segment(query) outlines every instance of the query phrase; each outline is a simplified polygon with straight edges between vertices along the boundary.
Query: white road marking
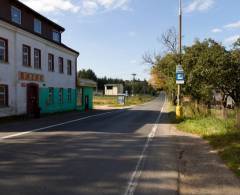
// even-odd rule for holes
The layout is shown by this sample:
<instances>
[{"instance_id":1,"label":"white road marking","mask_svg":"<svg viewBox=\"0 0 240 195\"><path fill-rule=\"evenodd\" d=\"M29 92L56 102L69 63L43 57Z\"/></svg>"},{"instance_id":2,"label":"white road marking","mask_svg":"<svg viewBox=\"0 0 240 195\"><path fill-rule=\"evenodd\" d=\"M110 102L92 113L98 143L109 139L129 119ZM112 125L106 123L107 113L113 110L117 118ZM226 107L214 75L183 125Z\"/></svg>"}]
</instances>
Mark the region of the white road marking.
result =
<instances>
[{"instance_id":1,"label":"white road marking","mask_svg":"<svg viewBox=\"0 0 240 195\"><path fill-rule=\"evenodd\" d=\"M145 153L148 148L150 143L155 136L158 128L158 124L161 118L164 107L165 105L166 99L165 97L164 103L156 121L150 133L149 134L143 149L141 154L134 171L132 175L128 184L128 186L124 194L125 195L134 195L136 188L138 184L138 181L140 177L142 172L141 167L141 166L143 162Z\"/></svg>"},{"instance_id":2,"label":"white road marking","mask_svg":"<svg viewBox=\"0 0 240 195\"><path fill-rule=\"evenodd\" d=\"M48 129L60 126L72 123L84 120L95 117L103 116L109 114L116 112L120 112L118 111L110 111L112 112L107 112L99 114L89 116L76 119L68 121L61 123L56 124L44 127L23 132L10 135L3 137L0 138L0 140L2 140L16 137L28 134L35 132L38 132L39 131Z\"/></svg>"}]
</instances>

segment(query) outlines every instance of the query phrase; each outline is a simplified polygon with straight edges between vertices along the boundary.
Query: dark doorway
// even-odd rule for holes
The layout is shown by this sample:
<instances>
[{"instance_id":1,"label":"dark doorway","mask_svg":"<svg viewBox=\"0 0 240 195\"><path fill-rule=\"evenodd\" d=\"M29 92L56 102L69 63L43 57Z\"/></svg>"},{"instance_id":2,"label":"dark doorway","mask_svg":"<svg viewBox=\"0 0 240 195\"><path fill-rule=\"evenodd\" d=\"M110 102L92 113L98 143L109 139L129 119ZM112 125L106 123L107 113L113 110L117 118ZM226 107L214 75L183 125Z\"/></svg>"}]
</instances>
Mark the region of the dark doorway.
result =
<instances>
[{"instance_id":1,"label":"dark doorway","mask_svg":"<svg viewBox=\"0 0 240 195\"><path fill-rule=\"evenodd\" d=\"M27 85L27 112L28 116L37 117L38 117L40 113L39 107L38 103L39 105L39 86L36 84L35 84L32 83Z\"/></svg>"},{"instance_id":2,"label":"dark doorway","mask_svg":"<svg viewBox=\"0 0 240 195\"><path fill-rule=\"evenodd\" d=\"M89 111L89 96L85 96L85 111Z\"/></svg>"}]
</instances>

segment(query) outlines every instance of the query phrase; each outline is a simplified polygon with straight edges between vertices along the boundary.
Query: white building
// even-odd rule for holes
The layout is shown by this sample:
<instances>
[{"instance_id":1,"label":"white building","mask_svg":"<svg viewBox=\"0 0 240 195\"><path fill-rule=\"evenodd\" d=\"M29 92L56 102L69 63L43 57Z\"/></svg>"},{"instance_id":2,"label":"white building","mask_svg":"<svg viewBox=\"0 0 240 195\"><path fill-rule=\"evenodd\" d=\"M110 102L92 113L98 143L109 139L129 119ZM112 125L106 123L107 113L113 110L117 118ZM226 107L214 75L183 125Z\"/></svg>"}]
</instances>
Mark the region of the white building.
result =
<instances>
[{"instance_id":1,"label":"white building","mask_svg":"<svg viewBox=\"0 0 240 195\"><path fill-rule=\"evenodd\" d=\"M121 84L106 84L105 86L104 84L105 90L105 95L108 96L117 96L119 94L123 94L123 85Z\"/></svg>"},{"instance_id":2,"label":"white building","mask_svg":"<svg viewBox=\"0 0 240 195\"><path fill-rule=\"evenodd\" d=\"M65 29L34 11L18 1L6 0L0 5L0 117L14 115L28 114L31 115L39 111L40 108L41 113L57 112L59 111L72 110L76 108L76 72L77 60L79 53L61 43L61 34Z\"/></svg>"}]
</instances>

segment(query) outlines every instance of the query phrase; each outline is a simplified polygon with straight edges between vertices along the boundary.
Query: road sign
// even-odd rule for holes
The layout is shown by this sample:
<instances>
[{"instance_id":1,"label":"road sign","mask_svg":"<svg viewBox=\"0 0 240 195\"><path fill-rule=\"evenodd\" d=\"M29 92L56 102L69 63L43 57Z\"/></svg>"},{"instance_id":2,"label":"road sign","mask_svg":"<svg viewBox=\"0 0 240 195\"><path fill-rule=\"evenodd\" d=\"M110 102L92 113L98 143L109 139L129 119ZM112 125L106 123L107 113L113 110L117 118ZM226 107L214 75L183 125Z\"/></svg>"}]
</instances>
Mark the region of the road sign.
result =
<instances>
[{"instance_id":1,"label":"road sign","mask_svg":"<svg viewBox=\"0 0 240 195\"><path fill-rule=\"evenodd\" d=\"M181 65L178 65L176 69L176 84L184 84L185 83L184 79L185 75L184 76L184 71Z\"/></svg>"},{"instance_id":2,"label":"road sign","mask_svg":"<svg viewBox=\"0 0 240 195\"><path fill-rule=\"evenodd\" d=\"M124 94L118 94L117 99L118 104L123 105L125 105L126 97L126 95Z\"/></svg>"}]
</instances>

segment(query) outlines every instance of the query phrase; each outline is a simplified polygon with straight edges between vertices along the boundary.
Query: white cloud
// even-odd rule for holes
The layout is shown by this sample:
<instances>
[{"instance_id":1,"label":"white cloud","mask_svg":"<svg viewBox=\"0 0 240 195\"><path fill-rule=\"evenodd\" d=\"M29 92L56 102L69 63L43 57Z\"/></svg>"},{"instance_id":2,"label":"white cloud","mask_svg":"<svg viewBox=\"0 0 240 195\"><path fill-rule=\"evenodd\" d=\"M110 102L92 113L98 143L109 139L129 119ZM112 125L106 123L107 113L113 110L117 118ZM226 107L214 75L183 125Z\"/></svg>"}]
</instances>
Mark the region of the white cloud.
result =
<instances>
[{"instance_id":1,"label":"white cloud","mask_svg":"<svg viewBox=\"0 0 240 195\"><path fill-rule=\"evenodd\" d=\"M224 26L224 28L229 29L236 28L240 28L240 21L236 21L238 22L228 24Z\"/></svg>"},{"instance_id":2,"label":"white cloud","mask_svg":"<svg viewBox=\"0 0 240 195\"><path fill-rule=\"evenodd\" d=\"M84 15L92 15L100 11L106 11L118 9L125 10L125 11L130 9L129 8L128 5L130 0L82 0L81 5L82 5L81 7L82 9L81 10Z\"/></svg>"},{"instance_id":3,"label":"white cloud","mask_svg":"<svg viewBox=\"0 0 240 195\"><path fill-rule=\"evenodd\" d=\"M238 40L239 37L240 39L240 35L236 35L229 37L224 40L224 43L227 44L232 44Z\"/></svg>"},{"instance_id":4,"label":"white cloud","mask_svg":"<svg viewBox=\"0 0 240 195\"><path fill-rule=\"evenodd\" d=\"M192 0L192 2L185 8L185 12L188 13L190 13L196 11L201 11L199 12L205 11L209 9L214 5L215 1L216 0Z\"/></svg>"},{"instance_id":5,"label":"white cloud","mask_svg":"<svg viewBox=\"0 0 240 195\"><path fill-rule=\"evenodd\" d=\"M128 5L130 0L80 0L76 1L70 0L19 0L35 10L44 13L62 11L74 13L80 13L84 15L92 15L98 12L102 12L117 9L125 10L129 10L129 6Z\"/></svg>"},{"instance_id":6,"label":"white cloud","mask_svg":"<svg viewBox=\"0 0 240 195\"><path fill-rule=\"evenodd\" d=\"M75 13L79 11L80 7L72 3L71 0L21 0L23 3L35 10L41 12L51 12L62 11L66 11Z\"/></svg>"},{"instance_id":7,"label":"white cloud","mask_svg":"<svg viewBox=\"0 0 240 195\"><path fill-rule=\"evenodd\" d=\"M222 32L222 29L218 28L215 28L210 31L213 33L218 33Z\"/></svg>"},{"instance_id":8,"label":"white cloud","mask_svg":"<svg viewBox=\"0 0 240 195\"><path fill-rule=\"evenodd\" d=\"M127 4L129 0L93 0L95 1L100 5L106 8L106 9L119 8L123 7ZM88 1L90 0L86 0Z\"/></svg>"},{"instance_id":9,"label":"white cloud","mask_svg":"<svg viewBox=\"0 0 240 195\"><path fill-rule=\"evenodd\" d=\"M239 21L225 25L221 28L215 28L210 31L213 33L219 33L223 31L223 30L230 29L236 29L240 28L240 19Z\"/></svg>"},{"instance_id":10,"label":"white cloud","mask_svg":"<svg viewBox=\"0 0 240 195\"><path fill-rule=\"evenodd\" d=\"M84 1L82 4L81 10L82 14L87 15L93 15L98 9L98 4L96 2L92 1Z\"/></svg>"}]
</instances>

